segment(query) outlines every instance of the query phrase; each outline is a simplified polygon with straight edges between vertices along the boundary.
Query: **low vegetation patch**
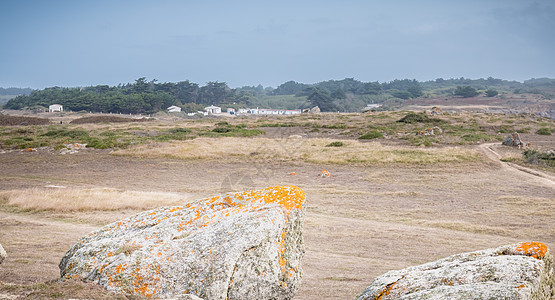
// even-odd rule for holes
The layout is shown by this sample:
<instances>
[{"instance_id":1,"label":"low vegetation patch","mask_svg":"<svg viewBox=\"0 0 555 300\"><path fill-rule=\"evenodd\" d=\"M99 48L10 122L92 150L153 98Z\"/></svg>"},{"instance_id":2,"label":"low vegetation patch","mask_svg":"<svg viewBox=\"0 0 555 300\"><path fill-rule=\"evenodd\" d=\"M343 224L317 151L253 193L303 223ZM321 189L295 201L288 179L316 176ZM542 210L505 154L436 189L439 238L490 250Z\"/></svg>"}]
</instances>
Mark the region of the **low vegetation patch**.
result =
<instances>
[{"instance_id":1,"label":"low vegetation patch","mask_svg":"<svg viewBox=\"0 0 555 300\"><path fill-rule=\"evenodd\" d=\"M327 147L341 147L345 145L343 142L339 141L335 141L335 142L330 143L325 146Z\"/></svg>"},{"instance_id":2,"label":"low vegetation patch","mask_svg":"<svg viewBox=\"0 0 555 300\"><path fill-rule=\"evenodd\" d=\"M444 123L446 122L440 119L432 118L431 118L427 115L423 113L418 113L410 112L402 118L397 121L397 122L402 123L417 124L415 123L428 123L439 124Z\"/></svg>"},{"instance_id":3,"label":"low vegetation patch","mask_svg":"<svg viewBox=\"0 0 555 300\"><path fill-rule=\"evenodd\" d=\"M49 119L33 117L20 116L0 115L0 126L11 126L24 125L46 125L51 124L50 120Z\"/></svg>"},{"instance_id":4,"label":"low vegetation patch","mask_svg":"<svg viewBox=\"0 0 555 300\"><path fill-rule=\"evenodd\" d=\"M523 152L524 158L527 163L545 166L550 167L555 167L555 151L551 150L546 152L541 151L532 149L529 149Z\"/></svg>"},{"instance_id":5,"label":"low vegetation patch","mask_svg":"<svg viewBox=\"0 0 555 300\"><path fill-rule=\"evenodd\" d=\"M543 127L539 129L536 132L536 134L541 135L550 135L552 134L552 130L550 130L550 129L546 127Z\"/></svg>"},{"instance_id":6,"label":"low vegetation patch","mask_svg":"<svg viewBox=\"0 0 555 300\"><path fill-rule=\"evenodd\" d=\"M359 137L358 139L365 140L369 140L373 139L384 138L383 133L376 131L371 131Z\"/></svg>"},{"instance_id":7,"label":"low vegetation patch","mask_svg":"<svg viewBox=\"0 0 555 300\"><path fill-rule=\"evenodd\" d=\"M152 120L153 119L143 118L138 119L134 118L128 118L124 117L103 115L104 116L89 116L76 119L71 121L70 124L83 124L110 123L114 123L135 122L143 122Z\"/></svg>"}]
</instances>

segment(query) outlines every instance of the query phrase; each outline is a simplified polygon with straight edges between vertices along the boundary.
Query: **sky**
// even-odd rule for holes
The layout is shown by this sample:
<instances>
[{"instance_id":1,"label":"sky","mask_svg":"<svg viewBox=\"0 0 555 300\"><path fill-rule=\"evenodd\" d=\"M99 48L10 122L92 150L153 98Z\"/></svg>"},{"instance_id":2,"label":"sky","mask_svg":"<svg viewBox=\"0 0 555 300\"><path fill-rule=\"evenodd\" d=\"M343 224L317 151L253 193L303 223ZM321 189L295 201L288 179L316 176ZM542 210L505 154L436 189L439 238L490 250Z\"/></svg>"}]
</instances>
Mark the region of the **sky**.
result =
<instances>
[{"instance_id":1,"label":"sky","mask_svg":"<svg viewBox=\"0 0 555 300\"><path fill-rule=\"evenodd\" d=\"M555 78L555 0L380 0L241 1L209 0L200 1L97 0L93 1L59 0L0 0L0 87L41 88L56 86L72 87L131 83L140 77L161 82L177 82L187 80L203 85L210 81L226 82L230 87L253 86L275 87L290 80L308 84L329 80L352 78L366 82L374 81L383 82L407 78L422 81L463 77L474 79L491 77L519 81L544 77Z\"/></svg>"}]
</instances>

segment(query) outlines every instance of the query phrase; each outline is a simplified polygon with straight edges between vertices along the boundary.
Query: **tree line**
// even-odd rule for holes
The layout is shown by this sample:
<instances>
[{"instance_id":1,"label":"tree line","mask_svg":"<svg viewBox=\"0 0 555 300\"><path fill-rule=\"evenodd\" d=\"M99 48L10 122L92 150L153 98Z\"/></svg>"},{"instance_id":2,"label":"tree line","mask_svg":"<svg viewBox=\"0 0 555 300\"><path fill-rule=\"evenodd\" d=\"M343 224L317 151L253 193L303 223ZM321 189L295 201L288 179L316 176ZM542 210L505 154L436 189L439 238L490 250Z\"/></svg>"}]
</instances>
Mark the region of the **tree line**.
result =
<instances>
[{"instance_id":1,"label":"tree line","mask_svg":"<svg viewBox=\"0 0 555 300\"><path fill-rule=\"evenodd\" d=\"M439 79L422 82L412 79L398 79L388 82L364 82L351 78L324 81L314 84L306 84L293 81L288 81L274 88L259 86L246 86L232 89L224 82L212 81L203 86L188 80L175 83L171 82L161 83L154 79L149 81L143 76L131 83L115 86L101 85L75 88L53 87L27 92L8 101L4 107L8 109L43 109L54 103L63 105L65 110L80 111L143 114L160 112L173 105L180 106L185 112L194 112L210 105L217 105L225 107L252 107L262 105L263 99L284 97L285 96L306 99L299 102L305 108L317 106L323 111L356 111L368 103L379 103L391 99L403 100L428 96L453 95L463 97L474 97L482 92L489 97L495 96L501 91L519 93L539 93L551 98L555 92L555 79L540 78L521 82L491 78L474 80L465 78L453 79Z\"/></svg>"}]
</instances>

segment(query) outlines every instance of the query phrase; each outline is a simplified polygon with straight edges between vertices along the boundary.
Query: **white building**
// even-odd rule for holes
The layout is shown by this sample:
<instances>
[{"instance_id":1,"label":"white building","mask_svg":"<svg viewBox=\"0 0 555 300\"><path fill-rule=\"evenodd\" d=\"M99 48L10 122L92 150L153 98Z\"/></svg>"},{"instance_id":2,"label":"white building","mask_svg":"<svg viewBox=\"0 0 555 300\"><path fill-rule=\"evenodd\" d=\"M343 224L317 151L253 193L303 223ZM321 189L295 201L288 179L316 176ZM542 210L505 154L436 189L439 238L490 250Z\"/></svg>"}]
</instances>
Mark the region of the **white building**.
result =
<instances>
[{"instance_id":1,"label":"white building","mask_svg":"<svg viewBox=\"0 0 555 300\"><path fill-rule=\"evenodd\" d=\"M59 104L53 104L49 106L49 112L62 112L63 110L63 106Z\"/></svg>"},{"instance_id":2,"label":"white building","mask_svg":"<svg viewBox=\"0 0 555 300\"><path fill-rule=\"evenodd\" d=\"M236 112L234 108L227 108L227 113L231 114L235 114L235 112Z\"/></svg>"},{"instance_id":3,"label":"white building","mask_svg":"<svg viewBox=\"0 0 555 300\"><path fill-rule=\"evenodd\" d=\"M290 110L270 109L261 109L257 108L255 109L251 109L250 112L251 114L262 115L293 115L300 114L303 112L300 110Z\"/></svg>"},{"instance_id":4,"label":"white building","mask_svg":"<svg viewBox=\"0 0 555 300\"><path fill-rule=\"evenodd\" d=\"M169 112L181 112L182 109L180 108L182 107L174 106L173 105L167 108L168 113Z\"/></svg>"},{"instance_id":5,"label":"white building","mask_svg":"<svg viewBox=\"0 0 555 300\"><path fill-rule=\"evenodd\" d=\"M217 114L221 113L221 107L217 107L217 106L212 105L208 107L205 107L205 111L209 114Z\"/></svg>"}]
</instances>

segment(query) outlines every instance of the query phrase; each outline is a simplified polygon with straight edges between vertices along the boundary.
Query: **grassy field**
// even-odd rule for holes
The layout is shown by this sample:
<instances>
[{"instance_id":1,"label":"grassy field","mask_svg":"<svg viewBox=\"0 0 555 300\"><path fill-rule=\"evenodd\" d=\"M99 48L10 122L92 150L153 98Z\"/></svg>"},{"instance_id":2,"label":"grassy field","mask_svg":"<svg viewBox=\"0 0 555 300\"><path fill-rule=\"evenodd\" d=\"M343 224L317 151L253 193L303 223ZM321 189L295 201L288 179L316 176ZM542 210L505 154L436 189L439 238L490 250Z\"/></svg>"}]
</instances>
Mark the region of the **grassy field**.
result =
<instances>
[{"instance_id":1,"label":"grassy field","mask_svg":"<svg viewBox=\"0 0 555 300\"><path fill-rule=\"evenodd\" d=\"M376 277L388 271L435 260L449 255L523 241L540 241L555 248L555 208L553 168L528 163L520 148L500 146L500 140L516 129L535 151L543 153L554 148L553 121L531 115L512 115L463 112L433 116L418 115L415 122L398 122L411 113L403 111L360 114L327 114L286 117L203 119L160 118L150 121L71 124L69 118L78 119L83 115L64 115L47 125L0 126L0 240L9 255L0 268L0 298L22 295L32 298L80 298L113 299L118 297L92 284L57 282L59 260L77 239L102 226L147 209L168 205L182 205L190 201L227 192L290 184L301 187L306 193L308 202L304 231L306 254L303 260L304 278L296 299L352 299ZM95 139L110 147L88 147L71 154L62 155L66 143L89 143ZM434 127L442 128L432 136L419 136L415 132ZM530 173L511 167L509 162L535 168ZM324 169L332 173L328 178L319 176ZM381 133L368 135L371 139L358 139L371 132ZM498 157L488 152L491 147ZM539 163L546 160L536 156Z\"/></svg>"}]
</instances>

